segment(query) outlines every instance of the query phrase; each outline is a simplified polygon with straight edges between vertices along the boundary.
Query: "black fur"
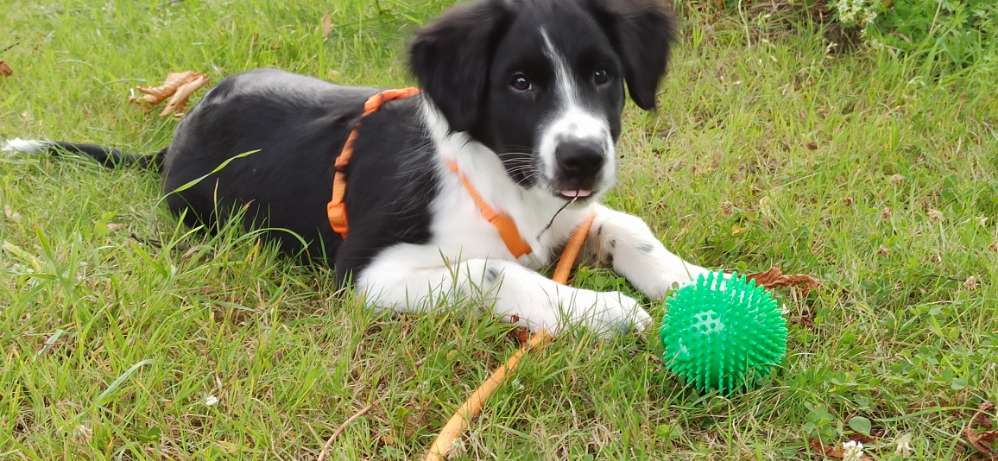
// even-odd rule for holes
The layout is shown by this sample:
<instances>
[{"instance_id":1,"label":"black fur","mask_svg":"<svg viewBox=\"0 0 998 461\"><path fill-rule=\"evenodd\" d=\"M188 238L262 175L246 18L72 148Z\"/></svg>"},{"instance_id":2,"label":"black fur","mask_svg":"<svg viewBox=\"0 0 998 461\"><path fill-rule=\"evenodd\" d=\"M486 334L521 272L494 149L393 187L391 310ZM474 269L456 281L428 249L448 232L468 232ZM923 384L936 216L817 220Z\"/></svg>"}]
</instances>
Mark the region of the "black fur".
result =
<instances>
[{"instance_id":1,"label":"black fur","mask_svg":"<svg viewBox=\"0 0 998 461\"><path fill-rule=\"evenodd\" d=\"M364 119L348 174L347 207L351 231L345 242L329 228L325 210L331 191L333 162L373 89L338 86L316 79L275 70L259 70L227 78L207 94L178 127L171 146L155 156L135 156L97 146L58 142L60 149L87 155L108 166L161 166L168 206L190 224L213 228L240 213L246 227L271 229L264 233L289 253L301 253L335 267L340 282L364 268L381 250L399 243L421 244L431 240L431 203L439 192L436 153L422 122L419 98L389 103L379 112ZM498 154L512 179L528 188L537 182L538 129L555 110L556 98L552 93L554 70L546 54L539 31L544 29L571 66L588 110L606 115L615 141L619 135L625 81L635 102L644 109L654 107L657 82L665 70L673 29L670 11L653 0L480 0L455 8L417 34L410 49L410 67L428 99L441 111L453 131L463 131ZM511 88L511 76L527 74L535 86L526 92ZM594 81L594 73L605 69L608 81Z\"/></svg>"},{"instance_id":2,"label":"black fur","mask_svg":"<svg viewBox=\"0 0 998 461\"><path fill-rule=\"evenodd\" d=\"M660 0L589 0L590 7L607 32L617 52L622 59L630 95L636 104L647 111L656 107L656 94L659 82L667 67L672 44L675 40L676 32L675 20L670 10L663 6Z\"/></svg>"},{"instance_id":3,"label":"black fur","mask_svg":"<svg viewBox=\"0 0 998 461\"><path fill-rule=\"evenodd\" d=\"M141 155L129 154L114 148L82 143L52 142L49 147L54 154L68 153L92 158L102 165L110 168L123 167L155 168L160 170L167 149L164 149L153 155Z\"/></svg>"},{"instance_id":4,"label":"black fur","mask_svg":"<svg viewBox=\"0 0 998 461\"><path fill-rule=\"evenodd\" d=\"M417 34L411 48L410 66L421 86L437 105L455 131L466 131L499 155L511 177L526 187L536 185L541 167L536 157L539 129L556 110L557 96L553 90L555 75L539 32L543 27L559 51L564 53L579 81L575 82L592 112L606 115L614 141L619 137L625 80L635 104L644 109L654 109L658 82L665 71L674 29L671 12L657 0L485 0L457 7ZM600 178L590 177L579 181L551 177L565 189L587 188ZM510 82L519 73L528 77L535 87L529 92L511 91ZM606 85L595 85L591 79L596 70L607 70L610 80Z\"/></svg>"},{"instance_id":5,"label":"black fur","mask_svg":"<svg viewBox=\"0 0 998 461\"><path fill-rule=\"evenodd\" d=\"M419 32L410 47L410 68L418 80L421 88L435 103L447 119L453 131L471 131L481 115L489 74L489 70L496 43L504 33L512 13L502 1L489 0L460 5L450 10L436 21Z\"/></svg>"},{"instance_id":6,"label":"black fur","mask_svg":"<svg viewBox=\"0 0 998 461\"><path fill-rule=\"evenodd\" d=\"M346 243L330 229L325 211L331 192L333 163L373 89L340 87L322 81L277 70L260 70L226 79L189 114L179 128L164 163L164 189L167 193L203 176L233 156L258 150L249 156L232 161L221 171L180 192L168 195L168 204L177 214L187 208L193 221L211 224L226 219L226 213L246 207L247 227L276 227L267 233L290 253L305 249L312 258L318 257L335 266L339 281L366 265L381 249L396 243L423 243L430 239L428 206L436 191L432 146L419 120L416 99L391 103L363 121L355 147L355 155L347 171L349 188L346 201L351 231ZM302 249L299 237L310 244Z\"/></svg>"}]
</instances>

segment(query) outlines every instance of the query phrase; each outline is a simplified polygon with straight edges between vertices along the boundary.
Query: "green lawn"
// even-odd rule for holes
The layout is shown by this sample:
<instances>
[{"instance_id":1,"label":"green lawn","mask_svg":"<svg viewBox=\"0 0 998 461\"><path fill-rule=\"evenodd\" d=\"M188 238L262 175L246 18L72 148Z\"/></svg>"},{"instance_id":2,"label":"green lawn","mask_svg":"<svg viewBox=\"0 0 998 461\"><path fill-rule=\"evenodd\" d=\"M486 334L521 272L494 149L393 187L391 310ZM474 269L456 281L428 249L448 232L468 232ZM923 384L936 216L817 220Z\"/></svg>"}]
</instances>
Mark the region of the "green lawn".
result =
<instances>
[{"instance_id":1,"label":"green lawn","mask_svg":"<svg viewBox=\"0 0 998 461\"><path fill-rule=\"evenodd\" d=\"M673 251L708 266L757 272L779 264L785 271L814 274L825 284L805 298L781 291L791 325L787 361L774 380L750 392L728 398L695 392L664 372L654 332L604 341L577 330L526 362L511 384L501 390L463 440L463 459L819 459L808 440L838 445L869 420L868 454L891 460L899 440L910 439L911 459L971 459L960 432L980 403L998 401L998 110L995 77L981 66L935 81L915 75L916 64L867 51L830 55L818 26L800 25L793 33L686 8L683 36L654 115L627 108L620 183L609 203L644 217ZM334 459L406 459L420 457L446 418L478 383L516 348L508 326L495 319L457 312L416 317L376 315L335 287L329 269L300 266L235 228L211 238L185 228L166 212L154 173L103 170L86 160L0 157L0 459L314 459L331 432L358 409L373 404L334 444ZM150 153L168 144L175 123L126 104L130 87L158 83L169 70L206 71L213 80L258 66L275 66L344 83L391 87L409 83L403 60L407 34L452 2L445 0L336 0L324 2L0 0L0 51L15 73L0 80L0 137L39 137L98 142ZM577 283L596 289L624 282L603 270L584 269ZM319 23L329 13L335 28L325 41ZM661 318L662 305L649 302L653 316Z\"/></svg>"}]
</instances>

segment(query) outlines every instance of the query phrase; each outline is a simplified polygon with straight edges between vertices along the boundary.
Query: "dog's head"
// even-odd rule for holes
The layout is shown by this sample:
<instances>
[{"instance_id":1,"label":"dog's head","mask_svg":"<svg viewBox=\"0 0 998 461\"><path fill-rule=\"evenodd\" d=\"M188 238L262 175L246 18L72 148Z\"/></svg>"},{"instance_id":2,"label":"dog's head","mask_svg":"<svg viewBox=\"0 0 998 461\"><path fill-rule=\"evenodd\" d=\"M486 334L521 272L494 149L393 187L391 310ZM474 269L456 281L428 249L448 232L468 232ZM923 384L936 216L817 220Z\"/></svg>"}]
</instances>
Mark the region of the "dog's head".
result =
<instances>
[{"instance_id":1,"label":"dog's head","mask_svg":"<svg viewBox=\"0 0 998 461\"><path fill-rule=\"evenodd\" d=\"M620 135L625 83L633 102L646 111L655 107L658 83L665 71L674 28L671 12L657 0L481 0L453 8L432 24L419 31L411 47L410 66L424 91L442 113L453 131L463 132L497 152L509 176L524 188L539 187L567 200L588 197L610 188L615 178L615 142Z\"/></svg>"}]
</instances>

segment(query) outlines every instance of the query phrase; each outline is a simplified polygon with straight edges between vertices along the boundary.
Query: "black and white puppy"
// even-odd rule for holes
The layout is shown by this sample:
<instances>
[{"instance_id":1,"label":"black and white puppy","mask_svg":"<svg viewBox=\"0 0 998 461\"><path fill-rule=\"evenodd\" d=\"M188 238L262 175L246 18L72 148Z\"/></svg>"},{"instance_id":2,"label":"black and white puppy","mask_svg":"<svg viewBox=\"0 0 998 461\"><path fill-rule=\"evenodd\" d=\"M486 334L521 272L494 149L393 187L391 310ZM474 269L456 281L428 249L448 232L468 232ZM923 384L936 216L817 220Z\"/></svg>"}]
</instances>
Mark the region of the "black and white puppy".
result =
<instances>
[{"instance_id":1,"label":"black and white puppy","mask_svg":"<svg viewBox=\"0 0 998 461\"><path fill-rule=\"evenodd\" d=\"M600 206L599 200L614 183L616 167L615 142L620 135L626 87L635 104L647 111L655 106L658 82L664 73L675 28L670 11L657 0L480 0L457 6L417 33L410 50L410 66L423 91L422 96L390 103L364 121L347 174L350 235L344 241L329 228L325 208L330 195L334 161L372 89L337 86L317 79L274 70L258 70L227 78L208 93L180 124L170 146L155 156L140 157L90 145L12 139L5 147L13 151L67 150L87 154L109 165L160 164L169 207L193 225L213 226L239 215L249 227L275 229L267 234L289 252L304 251L335 267L338 281L350 281L375 307L400 311L416 311L460 297L483 297L496 313L533 329L556 330L568 324L583 324L604 332L646 327L650 319L634 299L616 292L598 292L559 285L534 271L551 263L574 229L591 213L597 214L587 245L599 261L608 263L651 299L707 271L668 252L641 219ZM510 215L533 253L515 259L447 164L453 160L489 205ZM236 155L253 151L257 153L234 159L217 173L208 174ZM206 175L196 186L172 194L177 188Z\"/></svg>"}]
</instances>

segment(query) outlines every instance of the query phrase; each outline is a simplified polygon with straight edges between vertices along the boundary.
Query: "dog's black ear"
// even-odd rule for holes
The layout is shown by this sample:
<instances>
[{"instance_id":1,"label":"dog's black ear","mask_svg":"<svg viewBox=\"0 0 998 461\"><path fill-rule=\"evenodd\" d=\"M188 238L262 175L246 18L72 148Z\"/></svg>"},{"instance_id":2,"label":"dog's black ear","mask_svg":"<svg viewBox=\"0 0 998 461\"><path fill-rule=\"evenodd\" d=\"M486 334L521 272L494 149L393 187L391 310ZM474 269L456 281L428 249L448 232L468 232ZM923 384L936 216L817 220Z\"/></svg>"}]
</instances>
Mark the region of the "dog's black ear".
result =
<instances>
[{"instance_id":1,"label":"dog's black ear","mask_svg":"<svg viewBox=\"0 0 998 461\"><path fill-rule=\"evenodd\" d=\"M662 0L589 0L593 12L606 31L613 45L623 62L628 90L635 103L644 110L650 110L656 107L656 94L659 82L666 70L671 46L675 39L675 20L671 9L664 5Z\"/></svg>"},{"instance_id":2,"label":"dog's black ear","mask_svg":"<svg viewBox=\"0 0 998 461\"><path fill-rule=\"evenodd\" d=\"M483 97L487 88L491 57L499 36L509 19L510 12L502 0L481 0L453 8L433 23L418 31L410 48L410 68L422 89L442 112L453 131L468 131L476 122Z\"/></svg>"}]
</instances>

